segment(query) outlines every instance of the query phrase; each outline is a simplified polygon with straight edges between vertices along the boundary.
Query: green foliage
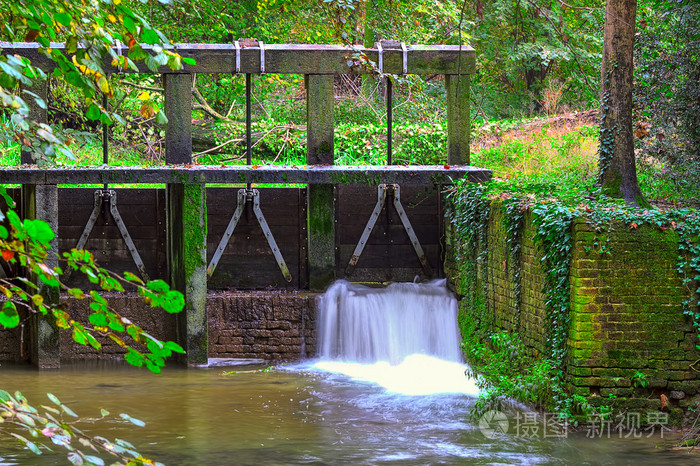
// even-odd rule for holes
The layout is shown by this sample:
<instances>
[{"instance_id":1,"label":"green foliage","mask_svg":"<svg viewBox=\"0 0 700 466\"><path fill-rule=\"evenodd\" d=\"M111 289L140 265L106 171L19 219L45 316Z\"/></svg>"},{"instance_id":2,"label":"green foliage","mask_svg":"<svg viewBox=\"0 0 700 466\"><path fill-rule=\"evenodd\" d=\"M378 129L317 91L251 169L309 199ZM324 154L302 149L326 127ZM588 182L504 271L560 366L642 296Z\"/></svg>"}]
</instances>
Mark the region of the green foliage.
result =
<instances>
[{"instance_id":1,"label":"green foliage","mask_svg":"<svg viewBox=\"0 0 700 466\"><path fill-rule=\"evenodd\" d=\"M498 117L526 115L558 107L556 100L564 96L563 103L573 106L589 106L598 99L598 81L596 74L601 62L602 40L601 32L604 21L603 1L592 2L544 3L531 0L516 3L500 0L470 0L465 3L466 34L471 38L471 44L479 53L480 65L473 79L473 90L487 114Z\"/></svg>"},{"instance_id":2,"label":"green foliage","mask_svg":"<svg viewBox=\"0 0 700 466\"><path fill-rule=\"evenodd\" d=\"M100 349L101 345L96 336L108 338L127 350L126 360L138 366L144 365L153 372L159 372L166 358L174 352L183 352L182 348L174 342L161 342L111 308L108 303L99 293L92 291L88 294L79 289L70 288L61 281L64 270L60 267L49 267L46 263L49 246L55 235L48 224L40 220L21 220L13 210L9 209L5 212L0 212L0 220L7 217L10 229L3 227L0 233L0 249L3 259L13 266L20 265L33 279L18 277L21 287L11 279L5 278L0 279L0 291L6 300L0 313L0 324L5 328L14 328L35 313L51 317L59 328L70 330L76 343ZM170 313L180 312L184 307L184 299L181 293L171 290L165 282L158 280L144 283L137 276L127 273L122 277L99 266L89 251L72 249L62 255L65 265L86 275L91 283L97 284L105 291L123 291L126 284L136 287L139 294L154 307L160 307ZM88 317L88 322L79 322L72 319L69 313L44 299L53 292L47 289L65 291L78 300L89 300L92 313ZM22 321L18 309L23 309L26 316ZM126 335L134 342L129 344L124 339Z\"/></svg>"},{"instance_id":3,"label":"green foliage","mask_svg":"<svg viewBox=\"0 0 700 466\"><path fill-rule=\"evenodd\" d=\"M675 165L685 166L692 172L688 174L697 181L700 170L700 68L700 4L693 0L640 0L639 25L635 51L635 88L634 92L636 116L640 121L638 130L643 137L638 141L644 154L664 159Z\"/></svg>"},{"instance_id":4,"label":"green foliage","mask_svg":"<svg viewBox=\"0 0 700 466\"><path fill-rule=\"evenodd\" d=\"M36 41L39 45L39 52L57 64L51 74L79 92L87 108L85 115L87 119L108 125L123 121L118 114L110 111L102 103L100 97L114 98L114 87L104 69L104 61L110 56L112 66L136 69L136 62L143 61L152 72L164 65L177 70L190 59L184 59L170 48L167 38L144 18L122 0L81 2L66 0L2 1L0 17L4 26L0 34L0 41ZM26 99L32 99L35 105L45 109L47 105L41 96L29 90L46 79L46 74L31 64L30 59L3 55L0 58L0 106L11 114L15 140L30 151L37 160L53 158L57 151L69 157L71 139L54 127L31 120ZM152 101L145 100L142 106L142 114L153 116L159 112ZM118 55L115 50L118 41L125 46L125 53ZM64 42L64 48L51 47L50 42ZM151 46L147 51L142 44Z\"/></svg>"},{"instance_id":5,"label":"green foliage","mask_svg":"<svg viewBox=\"0 0 700 466\"><path fill-rule=\"evenodd\" d=\"M631 382L633 387L645 388L649 385L649 382L645 374L638 370L632 375L631 380Z\"/></svg>"},{"instance_id":6,"label":"green foliage","mask_svg":"<svg viewBox=\"0 0 700 466\"><path fill-rule=\"evenodd\" d=\"M502 332L480 335L471 334L465 337L462 344L468 363L473 367L478 367L479 371L469 370L467 375L475 379L478 387L482 390L470 416L474 420L479 418L487 411L497 409L501 410L510 404L510 400L517 400L544 409L551 407L552 387L550 362L546 360L535 361L527 355L525 348L519 336Z\"/></svg>"},{"instance_id":7,"label":"green foliage","mask_svg":"<svg viewBox=\"0 0 700 466\"><path fill-rule=\"evenodd\" d=\"M120 439L110 440L104 437L90 435L89 430L78 426L80 420L75 412L51 393L46 394L52 404L35 407L19 392L12 394L0 389L0 433L19 442L34 453L40 455L57 447L68 451L66 460L75 465L105 465L105 457L124 465L147 465L159 464L140 455L132 444ZM139 427L146 425L141 421L123 413L119 417ZM103 409L99 417L90 419L89 424L108 419L110 413ZM20 435L19 431L27 432L30 438Z\"/></svg>"}]
</instances>

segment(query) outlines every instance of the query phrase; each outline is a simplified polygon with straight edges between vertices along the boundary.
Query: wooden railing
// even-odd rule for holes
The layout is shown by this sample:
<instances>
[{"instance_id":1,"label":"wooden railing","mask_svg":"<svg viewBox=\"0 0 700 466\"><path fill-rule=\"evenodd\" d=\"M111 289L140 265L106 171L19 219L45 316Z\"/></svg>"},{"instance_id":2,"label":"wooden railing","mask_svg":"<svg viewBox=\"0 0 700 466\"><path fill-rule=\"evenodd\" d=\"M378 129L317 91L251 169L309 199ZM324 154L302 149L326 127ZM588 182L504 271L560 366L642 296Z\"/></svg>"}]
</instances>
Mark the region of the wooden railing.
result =
<instances>
[{"instance_id":1,"label":"wooden railing","mask_svg":"<svg viewBox=\"0 0 700 466\"><path fill-rule=\"evenodd\" d=\"M90 167L68 168L4 167L0 169L0 183L21 183L24 217L45 219L57 232L58 220L57 184L104 183L166 183L168 263L171 285L185 294L187 315L181 320L184 347L190 364L207 362L207 327L206 183L294 183L307 183L308 241L308 279L311 289L322 290L335 278L335 208L334 185L344 183L385 184L450 184L461 178L477 182L490 178L490 171L469 166L470 121L469 117L470 75L475 70L475 51L469 46L414 45L384 42L375 49L355 49L334 45L260 44L243 48L233 44L175 44L176 51L182 56L195 59L196 63L175 71L165 67L158 70L163 76L166 117L165 166L153 168L126 167ZM372 72L371 68L357 65L354 60L355 53L363 53L386 74L444 74L447 99L447 152L444 166L408 166L354 167L334 166L333 79L336 74L360 74ZM211 167L192 165L192 82L195 73L261 74L305 74L307 102L307 167L263 166ZM26 57L45 71L51 71L55 65L35 43L0 43L3 54ZM35 359L40 366L51 366L56 357L57 334L46 326L39 333ZM113 68L110 57L102 64L106 73L131 73L135 70ZM32 117L41 123L47 120L46 110L33 105ZM47 85L43 81L30 89L46 101ZM391 115L391 80L387 84L388 115ZM31 154L22 153L21 164L32 164ZM57 265L56 246L48 265ZM140 63L138 72L152 72ZM118 54L127 52L125 48L113 50ZM392 122L390 116L387 123L390 135Z\"/></svg>"}]
</instances>

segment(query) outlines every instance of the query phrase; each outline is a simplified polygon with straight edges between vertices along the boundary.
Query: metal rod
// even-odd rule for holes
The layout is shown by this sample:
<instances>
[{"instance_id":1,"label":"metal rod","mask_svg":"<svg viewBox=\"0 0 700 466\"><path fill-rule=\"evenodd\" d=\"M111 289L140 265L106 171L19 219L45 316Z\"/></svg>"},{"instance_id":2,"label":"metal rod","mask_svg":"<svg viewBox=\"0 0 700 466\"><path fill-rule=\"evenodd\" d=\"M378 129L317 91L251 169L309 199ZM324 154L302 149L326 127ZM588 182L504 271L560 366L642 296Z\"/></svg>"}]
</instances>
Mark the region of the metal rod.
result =
<instances>
[{"instance_id":1,"label":"metal rod","mask_svg":"<svg viewBox=\"0 0 700 466\"><path fill-rule=\"evenodd\" d=\"M109 163L109 129L107 124L103 122L102 125L102 144L103 160L103 164L107 166ZM107 95L103 93L102 100L103 109L107 110L108 102ZM104 190L108 190L108 185L106 182L103 186Z\"/></svg>"},{"instance_id":2,"label":"metal rod","mask_svg":"<svg viewBox=\"0 0 700 466\"><path fill-rule=\"evenodd\" d=\"M252 125L251 110L251 74L245 74L246 94L246 157L247 165L252 165L252 134L251 129ZM251 183L247 183L247 189L251 189Z\"/></svg>"},{"instance_id":3,"label":"metal rod","mask_svg":"<svg viewBox=\"0 0 700 466\"><path fill-rule=\"evenodd\" d=\"M393 113L393 104L392 100L393 86L391 78L387 75L386 82L386 94L387 116L387 165L392 165L392 135Z\"/></svg>"}]
</instances>

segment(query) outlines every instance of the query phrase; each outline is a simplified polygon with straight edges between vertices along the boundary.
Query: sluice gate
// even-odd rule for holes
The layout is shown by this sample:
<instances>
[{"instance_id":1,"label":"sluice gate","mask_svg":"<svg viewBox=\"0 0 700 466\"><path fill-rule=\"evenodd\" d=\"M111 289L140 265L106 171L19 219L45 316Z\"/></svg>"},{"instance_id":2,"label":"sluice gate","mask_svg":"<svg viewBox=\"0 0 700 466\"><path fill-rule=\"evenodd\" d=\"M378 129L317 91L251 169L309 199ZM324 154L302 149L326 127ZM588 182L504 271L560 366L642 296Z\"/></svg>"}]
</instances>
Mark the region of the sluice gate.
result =
<instances>
[{"instance_id":1,"label":"sluice gate","mask_svg":"<svg viewBox=\"0 0 700 466\"><path fill-rule=\"evenodd\" d=\"M334 166L333 75L371 72L348 59L357 51L342 46L304 45L273 45L247 40L229 44L176 44L176 52L197 62L178 71L162 68L166 117L165 165L154 167L109 167L108 128L103 128L104 165L97 167L56 167L34 162L29 153L22 153L22 167L0 167L0 184L21 184L13 193L23 217L46 220L58 234L48 266L57 265L61 253L80 245L93 252L103 267L165 280L185 294L186 310L176 321L178 342L186 349L186 364L206 364L213 345L209 342L211 319L207 309L208 293L229 290L323 290L336 278L373 282L412 281L416 275L430 279L442 275L443 215L442 187L463 178L475 183L490 179L490 171L469 166L469 75L474 69L474 50L467 46L407 45L388 40L362 51L370 60L376 60L386 83L387 121L387 166ZM307 165L303 166L251 166L251 128L250 88L253 75L263 73L297 73L305 75L307 104ZM246 73L247 166L201 166L192 164L192 81L194 73ZM444 166L392 166L392 78L387 74L444 74L447 99L447 152ZM53 328L38 325L30 350L32 361L40 367L58 366L60 358L60 339ZM38 44L2 43L2 53L24 56L48 72L55 65L39 51ZM69 286L91 289L91 283L76 274L67 278ZM31 109L36 121L47 121L46 110L38 107ZM46 83L35 83L31 91L46 99ZM57 188L58 185L99 184L103 188ZM103 64L107 73L134 72L113 68L109 59ZM138 188L138 184L164 184L162 189ZM265 184L300 185L304 187L268 188ZM115 184L137 185L135 189L114 189ZM308 318L302 317L299 325L309 330ZM275 319L279 331L288 326Z\"/></svg>"}]
</instances>

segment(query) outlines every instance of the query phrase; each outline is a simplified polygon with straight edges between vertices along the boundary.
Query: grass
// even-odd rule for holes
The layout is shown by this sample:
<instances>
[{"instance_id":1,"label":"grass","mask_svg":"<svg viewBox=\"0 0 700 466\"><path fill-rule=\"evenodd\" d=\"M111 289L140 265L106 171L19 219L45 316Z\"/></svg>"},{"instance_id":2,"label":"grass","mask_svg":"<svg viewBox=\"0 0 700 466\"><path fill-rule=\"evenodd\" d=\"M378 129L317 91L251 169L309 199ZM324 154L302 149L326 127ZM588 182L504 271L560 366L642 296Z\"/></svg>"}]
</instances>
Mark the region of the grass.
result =
<instances>
[{"instance_id":1,"label":"grass","mask_svg":"<svg viewBox=\"0 0 700 466\"><path fill-rule=\"evenodd\" d=\"M495 181L504 184L499 190L538 193L576 200L582 200L595 190L598 159L598 131L596 126L537 124L531 120L520 122L505 120L473 128L471 164L493 170ZM655 159L645 158L638 162L638 178L642 192L649 201L659 206L700 205L700 167L673 167ZM394 164L444 164L447 143L444 125L435 121L423 123L398 123L394 125ZM336 165L384 165L386 161L386 128L383 124L369 123L337 123L335 131ZM268 135L254 149L252 163L256 165L269 164L305 165L305 130L265 132L280 122L264 120L256 123L256 130ZM61 158L56 161L63 165L102 165L102 144L95 138L73 148L76 159ZM110 156L110 166L157 165L162 163L161 159L145 156L137 150L112 144ZM208 154L199 158L197 163L216 165L245 164L244 145L240 144L235 153ZM19 165L19 149L17 144L0 144L0 165ZM359 115L343 112L348 116L362 120Z\"/></svg>"}]
</instances>

